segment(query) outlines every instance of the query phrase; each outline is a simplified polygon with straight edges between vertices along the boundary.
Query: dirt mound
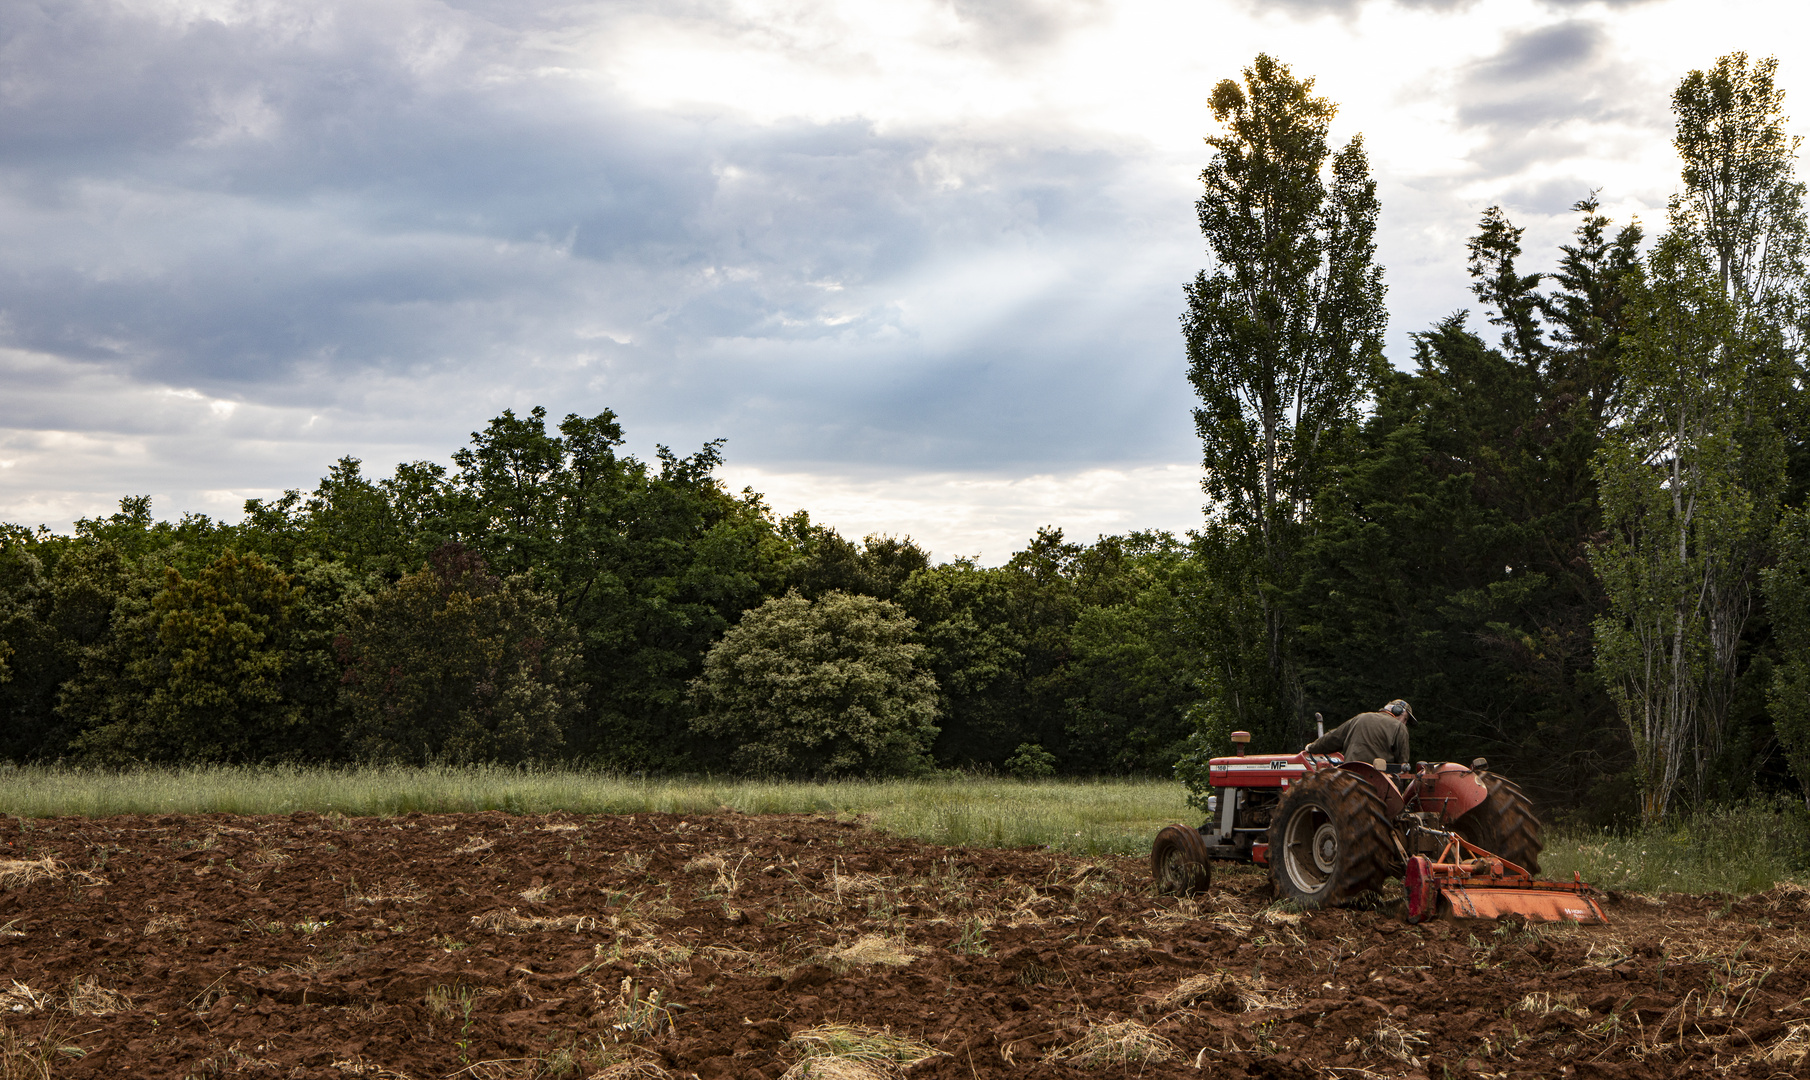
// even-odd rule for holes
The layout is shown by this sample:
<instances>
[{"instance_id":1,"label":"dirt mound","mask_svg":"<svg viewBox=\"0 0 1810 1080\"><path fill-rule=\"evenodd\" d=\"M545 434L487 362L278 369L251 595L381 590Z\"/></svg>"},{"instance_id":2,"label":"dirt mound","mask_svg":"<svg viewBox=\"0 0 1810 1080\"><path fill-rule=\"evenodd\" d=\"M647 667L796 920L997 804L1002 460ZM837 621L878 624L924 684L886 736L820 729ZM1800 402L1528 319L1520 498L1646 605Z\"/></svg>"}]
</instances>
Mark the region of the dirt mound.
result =
<instances>
[{"instance_id":1,"label":"dirt mound","mask_svg":"<svg viewBox=\"0 0 1810 1080\"><path fill-rule=\"evenodd\" d=\"M821 817L527 817L493 814L365 819L330 816L0 820L0 1053L22 1074L41 1057L56 1076L447 1077L779 1077L844 1075L961 1078L1080 1075L1305 1077L1640 1077L1802 1075L1810 1058L1810 902L1789 885L1752 897L1622 897L1609 901L1610 927L1443 923L1409 928L1393 910L1297 912L1274 908L1256 870L1222 869L1204 898L1157 898L1142 860L934 847Z\"/></svg>"}]
</instances>

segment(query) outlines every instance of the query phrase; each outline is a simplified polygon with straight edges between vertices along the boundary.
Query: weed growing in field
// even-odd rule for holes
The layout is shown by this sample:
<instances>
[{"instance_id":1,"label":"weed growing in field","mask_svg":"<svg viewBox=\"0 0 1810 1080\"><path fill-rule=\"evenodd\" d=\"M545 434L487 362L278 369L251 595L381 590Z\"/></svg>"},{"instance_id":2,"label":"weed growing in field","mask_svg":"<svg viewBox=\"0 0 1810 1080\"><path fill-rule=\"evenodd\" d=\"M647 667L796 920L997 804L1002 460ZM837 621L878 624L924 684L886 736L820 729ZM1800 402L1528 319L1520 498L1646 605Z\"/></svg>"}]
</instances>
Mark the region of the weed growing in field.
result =
<instances>
[{"instance_id":1,"label":"weed growing in field","mask_svg":"<svg viewBox=\"0 0 1810 1080\"><path fill-rule=\"evenodd\" d=\"M661 992L657 989L646 992L636 979L625 975L620 984L619 990L608 1016L604 1022L613 1040L619 1042L632 1042L666 1033L674 1028L674 1012L678 1007L662 1001Z\"/></svg>"},{"instance_id":2,"label":"weed growing in field","mask_svg":"<svg viewBox=\"0 0 1810 1080\"><path fill-rule=\"evenodd\" d=\"M430 989L423 999L430 1015L443 1021L457 1021L460 1026L454 1042L461 1064L469 1064L469 1050L472 1042L471 1033L474 1023L472 1016L476 995L472 988L461 984L457 986L440 985ZM432 1038L431 1021L428 1036Z\"/></svg>"},{"instance_id":3,"label":"weed growing in field","mask_svg":"<svg viewBox=\"0 0 1810 1080\"><path fill-rule=\"evenodd\" d=\"M1548 1015L1557 1012L1568 1012L1576 1015L1587 1016L1590 1010L1580 1007L1576 994L1544 991L1528 994L1509 1011L1527 1012L1539 1016Z\"/></svg>"},{"instance_id":4,"label":"weed growing in field","mask_svg":"<svg viewBox=\"0 0 1810 1080\"><path fill-rule=\"evenodd\" d=\"M1420 1067L1421 1061L1417 1055L1428 1045L1427 1037L1429 1033L1423 1030L1407 1028L1385 1019L1367 1037L1349 1039L1346 1044L1346 1051L1360 1051L1367 1057L1377 1054L1405 1063L1416 1068Z\"/></svg>"},{"instance_id":5,"label":"weed growing in field","mask_svg":"<svg viewBox=\"0 0 1810 1080\"><path fill-rule=\"evenodd\" d=\"M978 956L989 956L992 952L992 948L983 935L987 925L984 920L977 918L970 918L965 921L961 935L954 948L956 952Z\"/></svg>"},{"instance_id":6,"label":"weed growing in field","mask_svg":"<svg viewBox=\"0 0 1810 1080\"><path fill-rule=\"evenodd\" d=\"M56 1031L54 1024L48 1024L35 1036L30 1036L0 1023L0 1077L11 1080L50 1080L61 1063L85 1056L87 1050L71 1042Z\"/></svg>"}]
</instances>

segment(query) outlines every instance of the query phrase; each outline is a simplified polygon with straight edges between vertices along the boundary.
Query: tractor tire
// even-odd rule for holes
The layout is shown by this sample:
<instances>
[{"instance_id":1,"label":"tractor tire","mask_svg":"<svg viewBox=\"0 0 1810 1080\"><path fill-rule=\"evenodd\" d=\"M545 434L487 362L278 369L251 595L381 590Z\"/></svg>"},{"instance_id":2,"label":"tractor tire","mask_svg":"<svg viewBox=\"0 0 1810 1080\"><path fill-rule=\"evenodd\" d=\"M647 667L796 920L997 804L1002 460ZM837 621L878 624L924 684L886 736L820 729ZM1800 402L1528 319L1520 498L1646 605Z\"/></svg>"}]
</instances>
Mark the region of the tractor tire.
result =
<instances>
[{"instance_id":1,"label":"tractor tire","mask_svg":"<svg viewBox=\"0 0 1810 1080\"><path fill-rule=\"evenodd\" d=\"M1382 797L1367 779L1351 771L1334 769L1308 775L1293 785L1282 798L1268 834L1271 878L1278 896L1309 908L1330 906L1380 888L1399 862L1393 829Z\"/></svg>"},{"instance_id":2,"label":"tractor tire","mask_svg":"<svg viewBox=\"0 0 1810 1080\"><path fill-rule=\"evenodd\" d=\"M1489 772L1478 772L1476 777L1484 783L1487 793L1485 800L1454 822L1451 828L1467 841L1502 858L1519 865L1532 874L1539 874L1539 857L1543 847L1542 827L1529 800L1513 782Z\"/></svg>"},{"instance_id":3,"label":"tractor tire","mask_svg":"<svg viewBox=\"0 0 1810 1080\"><path fill-rule=\"evenodd\" d=\"M1170 825L1160 831L1154 843L1151 856L1151 868L1160 896L1193 896L1207 893L1211 882L1210 856L1204 841L1198 831L1183 825Z\"/></svg>"}]
</instances>

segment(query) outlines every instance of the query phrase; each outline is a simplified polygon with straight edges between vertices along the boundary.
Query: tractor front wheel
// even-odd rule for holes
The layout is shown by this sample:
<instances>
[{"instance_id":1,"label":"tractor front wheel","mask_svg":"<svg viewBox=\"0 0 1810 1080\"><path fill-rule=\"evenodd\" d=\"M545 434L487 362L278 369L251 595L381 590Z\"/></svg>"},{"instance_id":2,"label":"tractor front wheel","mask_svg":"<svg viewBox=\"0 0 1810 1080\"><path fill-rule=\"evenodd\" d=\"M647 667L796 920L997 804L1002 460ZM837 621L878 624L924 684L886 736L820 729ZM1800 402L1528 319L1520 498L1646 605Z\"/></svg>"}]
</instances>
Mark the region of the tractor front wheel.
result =
<instances>
[{"instance_id":1,"label":"tractor front wheel","mask_svg":"<svg viewBox=\"0 0 1810 1080\"><path fill-rule=\"evenodd\" d=\"M1282 798L1270 828L1268 858L1277 895L1307 907L1329 906L1381 887L1397 860L1391 827L1384 800L1368 780L1352 771L1334 769L1311 774L1296 782Z\"/></svg>"},{"instance_id":2,"label":"tractor front wheel","mask_svg":"<svg viewBox=\"0 0 1810 1080\"><path fill-rule=\"evenodd\" d=\"M1489 772L1477 772L1477 777L1485 786L1487 793L1485 800L1457 819L1452 826L1457 833L1474 845L1521 866L1531 874L1539 874L1539 857L1543 847L1542 827L1530 800L1513 782Z\"/></svg>"},{"instance_id":3,"label":"tractor front wheel","mask_svg":"<svg viewBox=\"0 0 1810 1080\"><path fill-rule=\"evenodd\" d=\"M1185 825L1171 825L1162 829L1156 837L1151 856L1151 868L1159 894L1167 896L1190 896L1205 893L1210 886L1211 876L1208 850L1198 831Z\"/></svg>"}]
</instances>

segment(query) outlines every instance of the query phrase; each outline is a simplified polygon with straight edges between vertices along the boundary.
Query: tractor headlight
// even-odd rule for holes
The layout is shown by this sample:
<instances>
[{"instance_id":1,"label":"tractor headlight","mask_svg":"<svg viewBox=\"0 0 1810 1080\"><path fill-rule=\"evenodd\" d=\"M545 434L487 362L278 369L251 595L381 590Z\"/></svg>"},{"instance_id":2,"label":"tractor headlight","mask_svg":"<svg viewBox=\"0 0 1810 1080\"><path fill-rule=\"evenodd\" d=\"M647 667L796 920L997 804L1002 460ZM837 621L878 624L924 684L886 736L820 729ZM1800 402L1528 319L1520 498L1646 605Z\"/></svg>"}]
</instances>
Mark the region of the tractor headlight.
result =
<instances>
[{"instance_id":1,"label":"tractor headlight","mask_svg":"<svg viewBox=\"0 0 1810 1080\"><path fill-rule=\"evenodd\" d=\"M1218 796L1208 796L1207 803L1207 810L1209 814L1218 813Z\"/></svg>"}]
</instances>

